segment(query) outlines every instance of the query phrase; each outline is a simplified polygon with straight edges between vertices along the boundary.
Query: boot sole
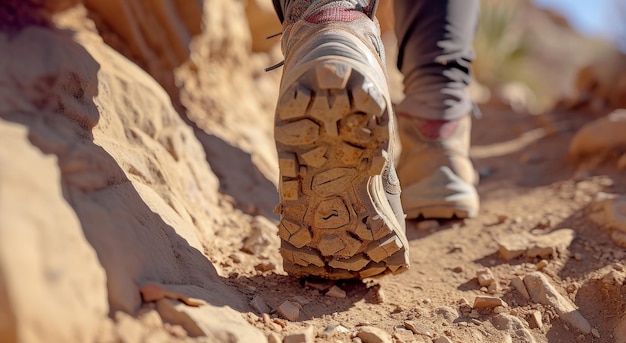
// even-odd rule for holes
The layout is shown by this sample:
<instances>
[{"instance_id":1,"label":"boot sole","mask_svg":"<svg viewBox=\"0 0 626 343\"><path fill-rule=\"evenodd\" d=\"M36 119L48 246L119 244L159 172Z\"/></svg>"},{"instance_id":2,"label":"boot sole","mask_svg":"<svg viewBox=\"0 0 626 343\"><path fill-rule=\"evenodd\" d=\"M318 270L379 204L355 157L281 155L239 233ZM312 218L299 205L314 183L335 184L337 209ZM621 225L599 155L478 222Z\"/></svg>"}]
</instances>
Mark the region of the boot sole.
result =
<instances>
[{"instance_id":1,"label":"boot sole","mask_svg":"<svg viewBox=\"0 0 626 343\"><path fill-rule=\"evenodd\" d=\"M315 276L330 279L360 279L392 273L396 274L408 269L408 243L384 195L380 176L387 161L386 155L390 136L389 127L390 115L386 99L370 80L345 58L338 57L315 61L279 98L275 120L275 137L279 159L280 178L279 189L281 201L276 210L282 215L278 230L282 242L280 251L283 258L284 270L291 275L298 277Z\"/></svg>"}]
</instances>

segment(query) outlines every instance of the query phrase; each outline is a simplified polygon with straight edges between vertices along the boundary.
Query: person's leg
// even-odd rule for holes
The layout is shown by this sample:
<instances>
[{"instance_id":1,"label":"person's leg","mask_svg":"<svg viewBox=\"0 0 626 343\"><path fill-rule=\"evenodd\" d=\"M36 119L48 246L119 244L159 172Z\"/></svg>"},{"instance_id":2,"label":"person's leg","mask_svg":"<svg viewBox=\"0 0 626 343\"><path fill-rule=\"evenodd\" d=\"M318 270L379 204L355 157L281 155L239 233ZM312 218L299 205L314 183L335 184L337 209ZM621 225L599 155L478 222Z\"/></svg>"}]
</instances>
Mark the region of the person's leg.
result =
<instances>
[{"instance_id":1,"label":"person's leg","mask_svg":"<svg viewBox=\"0 0 626 343\"><path fill-rule=\"evenodd\" d=\"M280 202L276 208L281 217L278 232L281 239L281 252L285 271L294 276L315 276L334 279L364 278L389 273L400 273L408 268L408 244L405 232L404 214L400 205L400 189L393 165L391 146L394 122L388 90L382 43L372 7L363 7L358 0L292 0L277 2L277 11L283 20L282 48L285 59L275 119L275 136L280 172L279 186Z\"/></svg>"},{"instance_id":2,"label":"person's leg","mask_svg":"<svg viewBox=\"0 0 626 343\"><path fill-rule=\"evenodd\" d=\"M403 149L398 172L404 192L402 197L404 208L409 218L425 217L430 218L470 217L477 214L479 204L475 186L477 177L469 158L470 111L472 106L467 89L471 76L471 62L474 56L472 44L478 21L479 11L479 0L395 0L396 30L399 43L398 66L404 76L405 98L396 108L398 115Z\"/></svg>"}]
</instances>

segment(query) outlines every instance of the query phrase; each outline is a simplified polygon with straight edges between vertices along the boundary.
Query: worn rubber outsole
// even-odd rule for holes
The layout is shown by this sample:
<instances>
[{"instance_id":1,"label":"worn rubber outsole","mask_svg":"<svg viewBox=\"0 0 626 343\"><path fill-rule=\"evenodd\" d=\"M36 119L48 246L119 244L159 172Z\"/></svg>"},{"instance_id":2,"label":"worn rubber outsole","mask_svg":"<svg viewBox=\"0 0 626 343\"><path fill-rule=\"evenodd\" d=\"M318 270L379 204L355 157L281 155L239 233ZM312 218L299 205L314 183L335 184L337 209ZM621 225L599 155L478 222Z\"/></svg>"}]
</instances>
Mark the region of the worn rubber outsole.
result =
<instances>
[{"instance_id":1,"label":"worn rubber outsole","mask_svg":"<svg viewBox=\"0 0 626 343\"><path fill-rule=\"evenodd\" d=\"M279 97L275 121L275 138L279 156L280 180L279 188L280 202L276 209L281 215L279 230L284 268L288 274L298 277L315 276L330 279L359 279L401 272L408 268L408 245L404 232L385 198L380 176L386 164L390 133L389 128L390 115L386 100L379 90L347 60L333 58L317 61Z\"/></svg>"}]
</instances>

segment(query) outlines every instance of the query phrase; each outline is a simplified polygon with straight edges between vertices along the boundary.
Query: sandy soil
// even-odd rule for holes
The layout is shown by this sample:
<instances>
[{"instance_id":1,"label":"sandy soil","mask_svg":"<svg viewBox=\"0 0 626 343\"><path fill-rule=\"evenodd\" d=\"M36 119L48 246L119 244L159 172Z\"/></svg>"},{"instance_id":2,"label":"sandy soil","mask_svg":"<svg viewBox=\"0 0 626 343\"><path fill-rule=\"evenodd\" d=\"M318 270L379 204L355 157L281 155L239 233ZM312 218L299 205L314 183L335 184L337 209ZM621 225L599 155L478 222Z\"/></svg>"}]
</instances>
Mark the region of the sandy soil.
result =
<instances>
[{"instance_id":1,"label":"sandy soil","mask_svg":"<svg viewBox=\"0 0 626 343\"><path fill-rule=\"evenodd\" d=\"M340 342L626 342L626 143L620 133L626 131L626 116L618 112L610 117L606 99L623 99L625 88L602 87L539 116L517 111L497 100L481 105L483 117L474 121L472 156L479 174L482 208L477 219L407 222L412 267L401 275L361 281L335 282L291 278L282 271L275 215L277 171L272 137L273 109L280 71L266 74L259 71L281 57L276 44L260 44L253 25L269 25L259 17L273 15L267 4L252 1L246 11L260 20L247 20L240 2L205 0L200 7L170 1L137 3L133 8L123 1L88 0L68 11L75 1L60 1L52 21L47 9L33 13L31 1L20 7L22 17L0 33L0 104L0 342ZM401 96L397 72L391 74L394 100ZM585 84L596 84L591 68ZM604 88L612 92L602 99Z\"/></svg>"},{"instance_id":2,"label":"sandy soil","mask_svg":"<svg viewBox=\"0 0 626 343\"><path fill-rule=\"evenodd\" d=\"M245 255L240 262L226 260L219 263L228 283L250 297L260 296L274 309L286 300L304 301L297 322L284 321L286 328L280 329L274 325L265 325L258 312L249 314L249 321L269 334L273 329L281 334L312 326L316 335L333 325L341 325L351 331L316 340L350 341L351 333L363 324L382 328L400 342L429 342L444 335L454 342L560 342L609 342L624 341L613 330L623 322L625 290L602 281L607 274L614 273L624 277L624 249L611 241L610 231L589 219L598 192L623 194L626 190L626 178L610 164L591 170L578 169L567 157L568 143L579 126L588 119L585 114L561 112L540 116L523 115L486 107L483 119L475 121L473 136L473 157L482 178L479 188L483 207L477 219L438 222L410 221L408 225L412 268L398 276L363 282L337 283L347 293L345 298L334 298L300 280L296 280L275 271L261 272L254 269L266 257L279 265L280 259L275 251L266 251L260 256ZM556 288L576 305L599 335L583 334L559 318L552 306L539 304L525 298L510 282L515 277L522 277L538 269L545 273ZM521 233L540 235L563 229L573 229L576 237L566 246L557 247L555 254L545 258L522 255L507 261L498 252L500 238ZM481 310L469 310L476 297L483 295L495 296L506 302L507 306ZM530 337L498 322L503 313L521 319ZM497 287L480 287L476 272L485 268L492 271ZM417 322L427 334L417 335L407 334L406 320ZM232 248L240 246L239 236L233 235ZM537 312L541 319L539 325L531 318ZM234 257L242 254L233 249Z\"/></svg>"}]
</instances>

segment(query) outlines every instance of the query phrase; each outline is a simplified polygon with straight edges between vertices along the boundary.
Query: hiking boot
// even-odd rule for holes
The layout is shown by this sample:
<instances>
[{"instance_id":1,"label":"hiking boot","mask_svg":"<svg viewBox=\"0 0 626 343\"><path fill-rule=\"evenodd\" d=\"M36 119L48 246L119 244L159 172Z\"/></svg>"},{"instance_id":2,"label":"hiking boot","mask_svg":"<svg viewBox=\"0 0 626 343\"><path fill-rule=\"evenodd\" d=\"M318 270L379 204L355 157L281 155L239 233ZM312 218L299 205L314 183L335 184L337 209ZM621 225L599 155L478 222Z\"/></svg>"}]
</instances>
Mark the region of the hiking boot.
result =
<instances>
[{"instance_id":1,"label":"hiking boot","mask_svg":"<svg viewBox=\"0 0 626 343\"><path fill-rule=\"evenodd\" d=\"M405 271L409 264L404 215L401 208L399 183L393 167L391 145L394 125L378 25L369 9L360 7L357 1L315 1L315 6L306 1L290 1L288 8L280 8L285 15L282 45L285 61L275 118L275 138L279 159L280 178L279 185L280 203L275 208L281 219L278 229L285 272L298 277L312 276L332 279L359 279Z\"/></svg>"},{"instance_id":2,"label":"hiking boot","mask_svg":"<svg viewBox=\"0 0 626 343\"><path fill-rule=\"evenodd\" d=\"M398 171L399 177L403 186L402 203L408 218L437 218L442 219L475 217L479 209L479 198L475 187L478 182L478 176L469 158L471 119L469 115L451 121L418 119L401 113L398 119L402 149Z\"/></svg>"}]
</instances>

